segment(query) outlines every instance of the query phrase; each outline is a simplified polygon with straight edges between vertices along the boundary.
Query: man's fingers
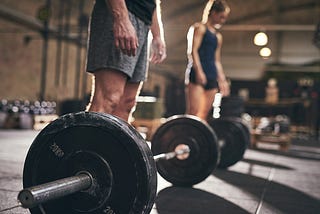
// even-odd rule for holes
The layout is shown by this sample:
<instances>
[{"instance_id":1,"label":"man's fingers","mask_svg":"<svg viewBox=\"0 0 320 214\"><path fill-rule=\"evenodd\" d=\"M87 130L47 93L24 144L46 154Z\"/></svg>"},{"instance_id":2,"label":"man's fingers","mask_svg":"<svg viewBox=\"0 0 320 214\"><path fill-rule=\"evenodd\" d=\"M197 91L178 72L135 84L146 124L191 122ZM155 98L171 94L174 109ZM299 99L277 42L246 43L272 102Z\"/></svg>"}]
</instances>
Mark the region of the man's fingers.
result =
<instances>
[{"instance_id":1,"label":"man's fingers","mask_svg":"<svg viewBox=\"0 0 320 214\"><path fill-rule=\"evenodd\" d=\"M153 51L150 58L150 61L156 64L159 63L161 63L166 57L167 56L165 51L161 51L155 52Z\"/></svg>"},{"instance_id":2,"label":"man's fingers","mask_svg":"<svg viewBox=\"0 0 320 214\"><path fill-rule=\"evenodd\" d=\"M127 50L126 47L126 43L125 39L122 38L120 39L119 40L120 47L118 47L122 50Z\"/></svg>"},{"instance_id":3,"label":"man's fingers","mask_svg":"<svg viewBox=\"0 0 320 214\"><path fill-rule=\"evenodd\" d=\"M130 49L130 51L129 51L131 56L135 56L137 52L138 44L137 40L136 39L132 39L128 41L128 45Z\"/></svg>"},{"instance_id":4,"label":"man's fingers","mask_svg":"<svg viewBox=\"0 0 320 214\"><path fill-rule=\"evenodd\" d=\"M121 52L126 55L131 56L135 56L137 51L138 45L137 40L133 38L125 39L127 38L117 38L119 39L115 39L115 46L120 49Z\"/></svg>"},{"instance_id":5,"label":"man's fingers","mask_svg":"<svg viewBox=\"0 0 320 214\"><path fill-rule=\"evenodd\" d=\"M115 47L119 49L120 49L120 46L119 39L115 39Z\"/></svg>"}]
</instances>

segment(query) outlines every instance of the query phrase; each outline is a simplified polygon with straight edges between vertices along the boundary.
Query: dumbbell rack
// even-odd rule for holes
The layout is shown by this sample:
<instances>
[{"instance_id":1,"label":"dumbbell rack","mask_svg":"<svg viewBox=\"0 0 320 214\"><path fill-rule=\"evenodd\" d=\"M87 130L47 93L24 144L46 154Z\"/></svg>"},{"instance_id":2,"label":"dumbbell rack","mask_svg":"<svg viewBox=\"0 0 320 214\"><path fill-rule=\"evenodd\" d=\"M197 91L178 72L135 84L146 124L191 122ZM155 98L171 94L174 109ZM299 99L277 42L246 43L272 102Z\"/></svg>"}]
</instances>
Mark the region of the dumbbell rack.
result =
<instances>
[{"instance_id":1,"label":"dumbbell rack","mask_svg":"<svg viewBox=\"0 0 320 214\"><path fill-rule=\"evenodd\" d=\"M261 118L257 117L254 117L252 121L252 125L253 127L251 133L251 147L256 148L258 148L258 144L261 143L270 144L279 146L279 150L282 151L288 151L289 148L291 144L291 137L290 132L286 133L282 133L271 131L273 132L264 132L258 129L257 128Z\"/></svg>"}]
</instances>

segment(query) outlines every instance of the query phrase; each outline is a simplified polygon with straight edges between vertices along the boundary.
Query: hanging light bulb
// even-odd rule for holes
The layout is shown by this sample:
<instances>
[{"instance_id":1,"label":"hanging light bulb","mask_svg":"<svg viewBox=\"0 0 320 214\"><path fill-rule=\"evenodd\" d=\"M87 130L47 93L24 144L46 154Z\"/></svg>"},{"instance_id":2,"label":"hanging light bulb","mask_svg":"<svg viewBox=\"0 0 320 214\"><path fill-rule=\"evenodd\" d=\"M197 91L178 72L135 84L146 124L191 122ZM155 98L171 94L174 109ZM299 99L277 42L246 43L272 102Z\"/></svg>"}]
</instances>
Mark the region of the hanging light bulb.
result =
<instances>
[{"instance_id":1,"label":"hanging light bulb","mask_svg":"<svg viewBox=\"0 0 320 214\"><path fill-rule=\"evenodd\" d=\"M268 42L268 37L264 32L260 32L256 34L254 38L254 44L258 46L263 46L267 44Z\"/></svg>"},{"instance_id":2,"label":"hanging light bulb","mask_svg":"<svg viewBox=\"0 0 320 214\"><path fill-rule=\"evenodd\" d=\"M259 53L260 53L260 57L261 56L264 58L268 58L271 54L272 53L270 48L266 47L265 47L261 49Z\"/></svg>"}]
</instances>

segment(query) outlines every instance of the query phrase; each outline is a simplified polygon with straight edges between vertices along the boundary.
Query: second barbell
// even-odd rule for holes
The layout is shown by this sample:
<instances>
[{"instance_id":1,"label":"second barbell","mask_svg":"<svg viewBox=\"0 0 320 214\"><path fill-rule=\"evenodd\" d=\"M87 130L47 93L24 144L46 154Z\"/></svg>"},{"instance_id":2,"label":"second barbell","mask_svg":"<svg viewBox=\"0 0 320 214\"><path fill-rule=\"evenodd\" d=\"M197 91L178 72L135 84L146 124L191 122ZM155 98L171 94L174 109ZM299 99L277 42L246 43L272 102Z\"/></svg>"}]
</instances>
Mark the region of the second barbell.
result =
<instances>
[{"instance_id":1,"label":"second barbell","mask_svg":"<svg viewBox=\"0 0 320 214\"><path fill-rule=\"evenodd\" d=\"M151 149L153 154L156 155L174 150L179 145L187 145L190 149L190 154L188 158L182 161L178 158L174 158L166 161L157 161L157 170L162 177L176 186L191 186L200 182L207 178L213 171L216 167L221 168L226 168L233 165L242 159L250 141L250 134L248 129L238 118L225 118L213 119L207 122L201 120L197 117L189 115L177 115L171 117L156 130L151 140Z\"/></svg>"}]
</instances>

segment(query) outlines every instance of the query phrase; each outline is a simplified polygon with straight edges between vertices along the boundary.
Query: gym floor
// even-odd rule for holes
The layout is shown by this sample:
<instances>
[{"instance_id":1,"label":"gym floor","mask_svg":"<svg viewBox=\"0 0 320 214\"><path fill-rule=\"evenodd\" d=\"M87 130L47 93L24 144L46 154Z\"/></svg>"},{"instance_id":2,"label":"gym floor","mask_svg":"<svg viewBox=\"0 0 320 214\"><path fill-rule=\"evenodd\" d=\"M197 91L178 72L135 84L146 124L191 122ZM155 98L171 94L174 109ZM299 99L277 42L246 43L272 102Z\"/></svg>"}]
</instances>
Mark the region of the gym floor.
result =
<instances>
[{"instance_id":1,"label":"gym floor","mask_svg":"<svg viewBox=\"0 0 320 214\"><path fill-rule=\"evenodd\" d=\"M204 181L196 185L192 188L184 188L174 187L169 183L159 176L158 179L158 193L154 207L151 214L187 214L226 213L230 214L235 213L255 213L264 214L269 213L276 214L280 213L297 214L314 214L319 213L320 207L320 142L314 140L294 139L288 151L284 152L280 151L273 147L267 147L256 149L248 149L243 160L226 170L216 170ZM0 130L0 209L0 213L12 214L29 213L29 211L19 207L10 209L6 211L1 211L7 208L13 207L17 204L16 199L18 192L22 187L22 174L24 159L30 145L39 131L4 130Z\"/></svg>"}]
</instances>

